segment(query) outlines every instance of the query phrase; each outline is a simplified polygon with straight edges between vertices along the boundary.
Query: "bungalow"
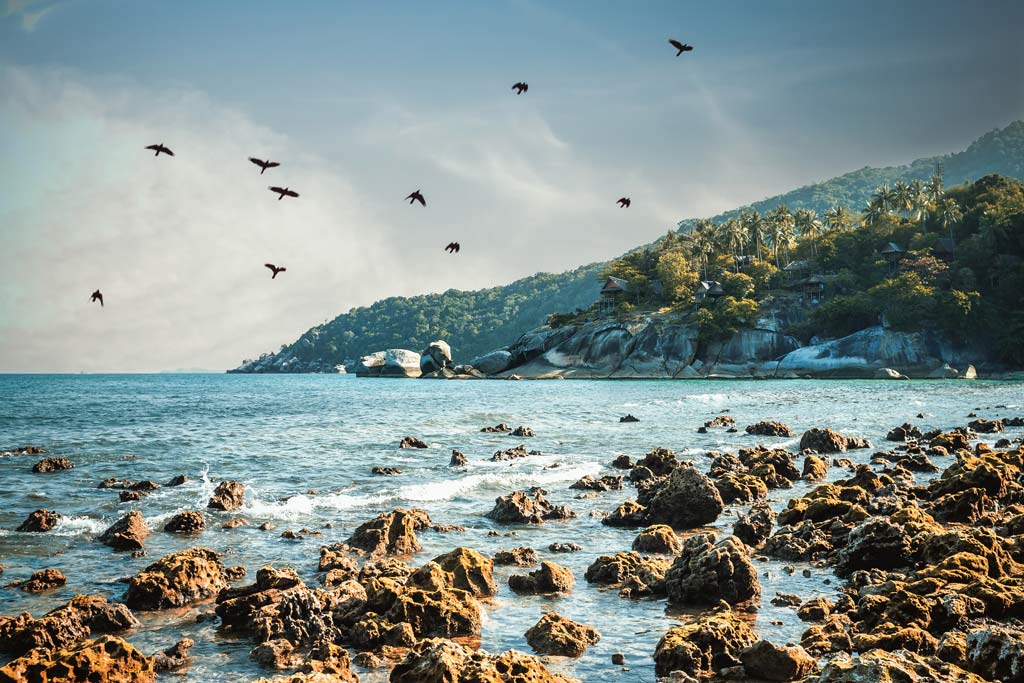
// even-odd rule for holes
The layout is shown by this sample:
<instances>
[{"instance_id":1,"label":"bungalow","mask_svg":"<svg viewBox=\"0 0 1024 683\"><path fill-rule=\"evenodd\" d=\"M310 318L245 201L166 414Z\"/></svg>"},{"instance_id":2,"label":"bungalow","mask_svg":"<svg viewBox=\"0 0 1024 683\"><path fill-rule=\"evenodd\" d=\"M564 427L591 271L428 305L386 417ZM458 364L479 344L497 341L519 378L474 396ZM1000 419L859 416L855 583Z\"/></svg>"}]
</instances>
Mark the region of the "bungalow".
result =
<instances>
[{"instance_id":1,"label":"bungalow","mask_svg":"<svg viewBox=\"0 0 1024 683\"><path fill-rule=\"evenodd\" d=\"M603 314L610 314L616 309L620 300L630 291L629 284L626 280L612 276L608 276L600 291L599 311Z\"/></svg>"},{"instance_id":2,"label":"bungalow","mask_svg":"<svg viewBox=\"0 0 1024 683\"><path fill-rule=\"evenodd\" d=\"M694 294L695 302L698 306L709 301L713 303L719 297L725 294L720 282L715 281L701 280L696 286Z\"/></svg>"}]
</instances>

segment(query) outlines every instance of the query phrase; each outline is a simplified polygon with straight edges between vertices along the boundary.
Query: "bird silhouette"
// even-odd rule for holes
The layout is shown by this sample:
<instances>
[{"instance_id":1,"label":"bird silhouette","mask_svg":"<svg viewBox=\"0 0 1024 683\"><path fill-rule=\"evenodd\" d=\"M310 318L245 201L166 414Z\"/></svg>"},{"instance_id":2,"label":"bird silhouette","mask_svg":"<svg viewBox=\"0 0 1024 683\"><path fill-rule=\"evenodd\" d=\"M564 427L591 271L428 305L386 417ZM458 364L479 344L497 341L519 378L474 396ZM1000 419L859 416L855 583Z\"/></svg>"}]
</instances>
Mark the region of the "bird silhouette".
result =
<instances>
[{"instance_id":1,"label":"bird silhouette","mask_svg":"<svg viewBox=\"0 0 1024 683\"><path fill-rule=\"evenodd\" d=\"M684 52L688 52L694 50L693 46L686 44L674 39L669 39L669 43L675 48L677 49L677 57L681 55Z\"/></svg>"},{"instance_id":2,"label":"bird silhouette","mask_svg":"<svg viewBox=\"0 0 1024 683\"><path fill-rule=\"evenodd\" d=\"M144 149L155 150L155 155L153 156L158 156L162 153L170 156L174 156L174 152L163 144L163 143L146 146Z\"/></svg>"},{"instance_id":3,"label":"bird silhouette","mask_svg":"<svg viewBox=\"0 0 1024 683\"><path fill-rule=\"evenodd\" d=\"M279 194L278 200L280 201L282 199L286 196L295 198L299 197L299 193L292 191L287 187L283 188L275 186L269 186L269 190L278 194Z\"/></svg>"},{"instance_id":4,"label":"bird silhouette","mask_svg":"<svg viewBox=\"0 0 1024 683\"><path fill-rule=\"evenodd\" d=\"M621 197L616 203L622 208L626 208L630 207L631 203L631 199L628 197Z\"/></svg>"},{"instance_id":5,"label":"bird silhouette","mask_svg":"<svg viewBox=\"0 0 1024 683\"><path fill-rule=\"evenodd\" d=\"M265 267L271 270L273 274L272 275L272 279L276 279L276 275L287 270L285 267L279 267L275 265L270 263L266 263Z\"/></svg>"},{"instance_id":6,"label":"bird silhouette","mask_svg":"<svg viewBox=\"0 0 1024 683\"><path fill-rule=\"evenodd\" d=\"M424 198L419 189L408 195L405 199L408 199L411 205L416 201L420 202L422 206L426 206L425 198Z\"/></svg>"},{"instance_id":7,"label":"bird silhouette","mask_svg":"<svg viewBox=\"0 0 1024 683\"><path fill-rule=\"evenodd\" d=\"M104 306L103 295L98 289L92 293L90 297L90 302L94 302L99 301L102 307Z\"/></svg>"},{"instance_id":8,"label":"bird silhouette","mask_svg":"<svg viewBox=\"0 0 1024 683\"><path fill-rule=\"evenodd\" d=\"M524 82L516 82L512 87L512 89L517 91L516 94L520 95L528 90L528 84Z\"/></svg>"},{"instance_id":9,"label":"bird silhouette","mask_svg":"<svg viewBox=\"0 0 1024 683\"><path fill-rule=\"evenodd\" d=\"M267 161L262 160L253 157L249 157L249 160L254 164L261 167L261 176L266 169L280 166L280 163L267 160Z\"/></svg>"},{"instance_id":10,"label":"bird silhouette","mask_svg":"<svg viewBox=\"0 0 1024 683\"><path fill-rule=\"evenodd\" d=\"M445 251L451 254L458 253L460 250L460 244L457 242L452 242L445 247Z\"/></svg>"}]
</instances>

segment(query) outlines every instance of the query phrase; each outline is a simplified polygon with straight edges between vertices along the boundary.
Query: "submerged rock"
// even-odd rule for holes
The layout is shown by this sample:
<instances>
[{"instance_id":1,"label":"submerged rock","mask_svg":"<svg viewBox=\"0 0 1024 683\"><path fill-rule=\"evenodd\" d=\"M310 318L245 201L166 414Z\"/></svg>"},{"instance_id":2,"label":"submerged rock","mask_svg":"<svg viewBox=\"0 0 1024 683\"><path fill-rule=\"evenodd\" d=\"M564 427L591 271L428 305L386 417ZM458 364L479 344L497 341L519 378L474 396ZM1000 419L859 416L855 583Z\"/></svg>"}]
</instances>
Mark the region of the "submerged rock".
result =
<instances>
[{"instance_id":1,"label":"submerged rock","mask_svg":"<svg viewBox=\"0 0 1024 683\"><path fill-rule=\"evenodd\" d=\"M583 655L589 645L597 643L600 639L600 634L595 628L578 623L552 612L548 612L533 626L525 632L526 641L534 651L543 654L572 657L579 657Z\"/></svg>"},{"instance_id":2,"label":"submerged rock","mask_svg":"<svg viewBox=\"0 0 1024 683\"><path fill-rule=\"evenodd\" d=\"M29 593L38 593L57 588L65 585L67 580L64 574L58 570L53 568L48 568L33 573L28 581L20 584L19 588L23 591Z\"/></svg>"},{"instance_id":3,"label":"submerged rock","mask_svg":"<svg viewBox=\"0 0 1024 683\"><path fill-rule=\"evenodd\" d=\"M39 509L29 514L27 518L17 527L16 531L21 532L41 533L50 531L57 526L61 516L56 512L44 509Z\"/></svg>"},{"instance_id":4,"label":"submerged rock","mask_svg":"<svg viewBox=\"0 0 1024 683\"><path fill-rule=\"evenodd\" d=\"M50 457L41 460L33 466L32 471L35 473L48 473L67 470L75 467L74 463L67 458L59 457Z\"/></svg>"}]
</instances>

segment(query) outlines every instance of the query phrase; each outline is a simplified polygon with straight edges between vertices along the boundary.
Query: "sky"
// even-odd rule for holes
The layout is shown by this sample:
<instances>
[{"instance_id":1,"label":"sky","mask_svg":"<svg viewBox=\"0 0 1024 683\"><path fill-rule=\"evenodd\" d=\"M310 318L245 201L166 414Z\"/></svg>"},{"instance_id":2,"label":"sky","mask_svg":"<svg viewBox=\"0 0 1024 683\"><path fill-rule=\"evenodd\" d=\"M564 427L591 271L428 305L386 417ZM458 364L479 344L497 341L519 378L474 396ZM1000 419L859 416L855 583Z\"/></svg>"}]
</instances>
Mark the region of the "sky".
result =
<instances>
[{"instance_id":1,"label":"sky","mask_svg":"<svg viewBox=\"0 0 1024 683\"><path fill-rule=\"evenodd\" d=\"M685 218L707 216L865 166L891 165L961 149L985 132L1024 117L1024 2L817 0L694 2L651 0L640 2L501 0L485 2L139 2L135 0L0 0L0 248L5 268L0 288L0 372L143 372L197 367L221 370L292 341L311 326L385 297L500 285L539 271L557 272L612 257L657 237ZM277 202L269 184L289 186L302 196ZM261 177L249 155L282 162ZM669 37L692 43L696 50L676 59ZM154 158L144 146L164 142L176 156ZM428 206L410 206L401 199L420 188ZM517 97L510 88L517 81L529 82L529 92ZM289 268L272 281L266 261ZM102 308L87 299L97 287L106 297ZM463 247L455 257L442 251L453 240ZM619 196L632 197L630 209L616 207Z\"/></svg>"}]
</instances>

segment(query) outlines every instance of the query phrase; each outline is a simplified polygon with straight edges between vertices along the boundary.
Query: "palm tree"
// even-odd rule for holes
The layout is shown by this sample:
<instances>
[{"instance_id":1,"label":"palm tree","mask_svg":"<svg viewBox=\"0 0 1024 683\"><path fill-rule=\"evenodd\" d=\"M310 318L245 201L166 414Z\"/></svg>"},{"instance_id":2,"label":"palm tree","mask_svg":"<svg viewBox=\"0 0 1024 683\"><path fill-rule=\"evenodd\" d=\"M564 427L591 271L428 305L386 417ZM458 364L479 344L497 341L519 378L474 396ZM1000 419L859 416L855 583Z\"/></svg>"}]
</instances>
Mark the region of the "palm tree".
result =
<instances>
[{"instance_id":1,"label":"palm tree","mask_svg":"<svg viewBox=\"0 0 1024 683\"><path fill-rule=\"evenodd\" d=\"M887 213L884 208L881 199L876 195L870 199L867 205L862 211L862 220L865 225L874 225L880 221Z\"/></svg>"},{"instance_id":2,"label":"palm tree","mask_svg":"<svg viewBox=\"0 0 1024 683\"><path fill-rule=\"evenodd\" d=\"M741 213L740 220L751 243L754 245L758 260L761 260L761 245L765 239L766 228L765 221L758 212L745 210Z\"/></svg>"},{"instance_id":3,"label":"palm tree","mask_svg":"<svg viewBox=\"0 0 1024 683\"><path fill-rule=\"evenodd\" d=\"M738 263L736 263L736 258L744 249L746 245L746 231L742 223L735 218L728 218L721 227L724 244L733 253L735 270L738 272Z\"/></svg>"},{"instance_id":4,"label":"palm tree","mask_svg":"<svg viewBox=\"0 0 1024 683\"><path fill-rule=\"evenodd\" d=\"M829 230L836 231L849 229L853 223L853 217L846 207L837 205L827 210L824 215L825 223Z\"/></svg>"},{"instance_id":5,"label":"palm tree","mask_svg":"<svg viewBox=\"0 0 1024 683\"><path fill-rule=\"evenodd\" d=\"M889 213L894 208L895 200L895 195L893 190L885 183L878 187L872 199L878 203L883 213Z\"/></svg>"},{"instance_id":6,"label":"palm tree","mask_svg":"<svg viewBox=\"0 0 1024 683\"><path fill-rule=\"evenodd\" d=\"M794 218L796 227L799 231L801 236L810 239L812 246L812 252L816 258L816 244L814 239L815 235L820 234L822 224L816 213L813 209L798 209L795 214Z\"/></svg>"},{"instance_id":7,"label":"palm tree","mask_svg":"<svg viewBox=\"0 0 1024 683\"><path fill-rule=\"evenodd\" d=\"M957 202L951 197L944 198L939 206L939 216L940 222L949 232L949 237L952 243L953 239L952 227L963 219L963 213Z\"/></svg>"},{"instance_id":8,"label":"palm tree","mask_svg":"<svg viewBox=\"0 0 1024 683\"><path fill-rule=\"evenodd\" d=\"M924 214L928 207L929 201L927 193L927 189L923 181L919 179L914 179L910 185L911 199L911 211L915 220L921 225Z\"/></svg>"},{"instance_id":9,"label":"palm tree","mask_svg":"<svg viewBox=\"0 0 1024 683\"><path fill-rule=\"evenodd\" d=\"M935 174L929 181L926 186L925 191L927 198L933 207L938 208L944 196L943 179L941 175Z\"/></svg>"},{"instance_id":10,"label":"palm tree","mask_svg":"<svg viewBox=\"0 0 1024 683\"><path fill-rule=\"evenodd\" d=\"M776 267L780 267L779 260L779 248L785 247L788 253L789 242L793 234L794 218L788 207L784 205L780 205L766 214L767 230L768 237L773 251Z\"/></svg>"},{"instance_id":11,"label":"palm tree","mask_svg":"<svg viewBox=\"0 0 1024 683\"><path fill-rule=\"evenodd\" d=\"M913 196L911 188L906 182L900 180L895 183L892 193L893 208L906 217L913 208Z\"/></svg>"},{"instance_id":12,"label":"palm tree","mask_svg":"<svg viewBox=\"0 0 1024 683\"><path fill-rule=\"evenodd\" d=\"M701 265L705 280L707 275L706 270L710 255L713 254L717 247L717 242L715 234L717 228L712 221L708 219L702 219L697 222L695 227L687 236L692 254L698 261Z\"/></svg>"}]
</instances>

